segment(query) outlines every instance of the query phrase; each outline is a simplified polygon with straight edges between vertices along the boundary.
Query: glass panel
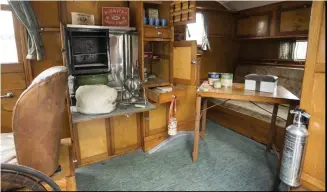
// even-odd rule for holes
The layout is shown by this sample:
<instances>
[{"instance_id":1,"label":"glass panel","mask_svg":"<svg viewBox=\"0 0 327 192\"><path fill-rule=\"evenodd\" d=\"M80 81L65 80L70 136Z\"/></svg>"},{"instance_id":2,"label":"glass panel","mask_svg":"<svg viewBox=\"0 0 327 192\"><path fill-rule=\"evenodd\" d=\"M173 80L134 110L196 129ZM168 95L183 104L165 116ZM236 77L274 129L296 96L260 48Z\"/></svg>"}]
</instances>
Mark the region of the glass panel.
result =
<instances>
[{"instance_id":1,"label":"glass panel","mask_svg":"<svg viewBox=\"0 0 327 192\"><path fill-rule=\"evenodd\" d=\"M307 45L307 41L297 41L295 46L294 55L294 60L304 60L306 59Z\"/></svg>"},{"instance_id":2,"label":"glass panel","mask_svg":"<svg viewBox=\"0 0 327 192\"><path fill-rule=\"evenodd\" d=\"M16 63L18 62L18 58L16 44L14 29L13 22L12 13L9 11L0 11L0 24L1 28L0 33L0 63Z\"/></svg>"},{"instance_id":3,"label":"glass panel","mask_svg":"<svg viewBox=\"0 0 327 192\"><path fill-rule=\"evenodd\" d=\"M195 40L197 41L197 45L202 45L202 42L204 34L204 26L203 15L200 13L196 13L196 23L187 24L186 33L186 40Z\"/></svg>"}]
</instances>

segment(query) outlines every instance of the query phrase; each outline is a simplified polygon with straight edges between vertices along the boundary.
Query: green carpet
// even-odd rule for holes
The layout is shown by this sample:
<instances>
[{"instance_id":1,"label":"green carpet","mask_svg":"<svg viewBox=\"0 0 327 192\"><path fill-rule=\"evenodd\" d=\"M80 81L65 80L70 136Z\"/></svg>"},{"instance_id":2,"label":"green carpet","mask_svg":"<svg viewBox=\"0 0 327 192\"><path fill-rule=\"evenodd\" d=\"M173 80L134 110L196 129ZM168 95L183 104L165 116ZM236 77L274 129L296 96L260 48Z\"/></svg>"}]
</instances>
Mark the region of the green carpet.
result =
<instances>
[{"instance_id":1,"label":"green carpet","mask_svg":"<svg viewBox=\"0 0 327 192\"><path fill-rule=\"evenodd\" d=\"M188 136L177 138L154 153L150 155L140 150L97 163L89 166L76 169L76 180L78 190L112 190L116 191L143 190L224 190L249 191L247 190L263 191L272 191L274 183L274 175L276 164L276 158L273 154L265 152L265 146L243 136L219 125L211 121L207 121L207 134L204 140L200 141L199 159L197 163L192 163L193 138Z\"/></svg>"}]
</instances>

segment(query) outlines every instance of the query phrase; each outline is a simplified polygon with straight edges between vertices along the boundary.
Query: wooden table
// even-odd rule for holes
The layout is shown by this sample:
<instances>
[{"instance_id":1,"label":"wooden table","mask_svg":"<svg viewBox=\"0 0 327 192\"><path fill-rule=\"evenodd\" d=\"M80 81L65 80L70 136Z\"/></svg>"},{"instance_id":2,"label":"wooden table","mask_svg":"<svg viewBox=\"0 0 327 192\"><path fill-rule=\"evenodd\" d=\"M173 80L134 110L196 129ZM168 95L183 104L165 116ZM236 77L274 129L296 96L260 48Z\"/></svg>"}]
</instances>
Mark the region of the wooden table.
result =
<instances>
[{"instance_id":1,"label":"wooden table","mask_svg":"<svg viewBox=\"0 0 327 192\"><path fill-rule=\"evenodd\" d=\"M279 175L278 171L279 171L281 157L278 153L274 145L276 138L276 120L278 109L279 104L290 104L289 110L294 109L299 103L299 98L283 87L278 85L276 92L272 93L253 91L244 89L244 84L236 83L235 82L231 88L222 88L216 89L209 85L209 91L200 91L200 87L208 85L208 81L204 81L197 91L196 108L196 117L194 133L193 160L193 162L197 162L198 158L199 140L200 134L202 139L204 138L206 126L206 114L207 110L203 110L202 119L202 124L201 135L200 132L201 106L201 98L212 98L227 99L248 101L259 102L264 102L274 104L273 113L270 126L268 144L265 151L269 151L273 148L277 155L279 161L277 171L277 175ZM292 123L293 116L289 114L287 119L286 126ZM203 109L207 109L207 99L204 99L203 105ZM281 149L281 155L283 149Z\"/></svg>"}]
</instances>

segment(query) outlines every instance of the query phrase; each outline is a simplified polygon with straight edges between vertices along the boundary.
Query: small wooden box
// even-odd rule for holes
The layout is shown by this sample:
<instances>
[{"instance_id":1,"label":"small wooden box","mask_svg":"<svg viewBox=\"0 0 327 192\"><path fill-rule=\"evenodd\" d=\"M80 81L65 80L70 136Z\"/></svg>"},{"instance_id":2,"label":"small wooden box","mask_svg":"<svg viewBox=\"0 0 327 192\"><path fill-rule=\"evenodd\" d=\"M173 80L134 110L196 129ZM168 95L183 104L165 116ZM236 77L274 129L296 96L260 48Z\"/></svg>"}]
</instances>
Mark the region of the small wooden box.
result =
<instances>
[{"instance_id":1,"label":"small wooden box","mask_svg":"<svg viewBox=\"0 0 327 192\"><path fill-rule=\"evenodd\" d=\"M158 19L159 18L159 14L158 9L149 8L147 11L148 11L148 17L151 18Z\"/></svg>"},{"instance_id":2,"label":"small wooden box","mask_svg":"<svg viewBox=\"0 0 327 192\"><path fill-rule=\"evenodd\" d=\"M102 25L105 26L114 26L125 27L129 27L129 8L125 7L102 7Z\"/></svg>"}]
</instances>

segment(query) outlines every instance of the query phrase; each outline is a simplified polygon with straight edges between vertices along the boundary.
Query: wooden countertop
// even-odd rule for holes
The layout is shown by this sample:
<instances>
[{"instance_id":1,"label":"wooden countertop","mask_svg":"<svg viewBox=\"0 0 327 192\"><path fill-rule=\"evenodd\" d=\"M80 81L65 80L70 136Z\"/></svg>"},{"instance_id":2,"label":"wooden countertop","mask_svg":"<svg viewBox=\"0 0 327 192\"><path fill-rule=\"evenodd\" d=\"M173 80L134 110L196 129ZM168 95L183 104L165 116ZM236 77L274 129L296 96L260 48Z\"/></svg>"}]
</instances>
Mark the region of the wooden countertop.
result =
<instances>
[{"instance_id":1,"label":"wooden countertop","mask_svg":"<svg viewBox=\"0 0 327 192\"><path fill-rule=\"evenodd\" d=\"M229 88L214 88L211 86L209 86L207 81L205 81L201 86L205 85L209 87L209 91L205 91L205 92L199 90L197 91L197 95L203 97L221 98L225 99L244 100L249 101L266 102L270 103L287 104L295 103L298 104L299 102L299 98L283 87L281 86L277 86L277 89L275 93L263 92L248 90L244 89L244 84L240 83L233 83L233 86Z\"/></svg>"},{"instance_id":2,"label":"wooden countertop","mask_svg":"<svg viewBox=\"0 0 327 192\"><path fill-rule=\"evenodd\" d=\"M117 107L115 110L109 113L101 114L84 114L77 112L76 111L76 107L74 106L71 107L72 121L74 123L75 123L92 120L95 119L108 118L116 116L132 114L133 113L137 113L141 112L148 111L156 109L156 106L152 104L149 102L148 101L145 107L146 108L142 108L134 107L134 105L129 106L124 109L120 108Z\"/></svg>"}]
</instances>

